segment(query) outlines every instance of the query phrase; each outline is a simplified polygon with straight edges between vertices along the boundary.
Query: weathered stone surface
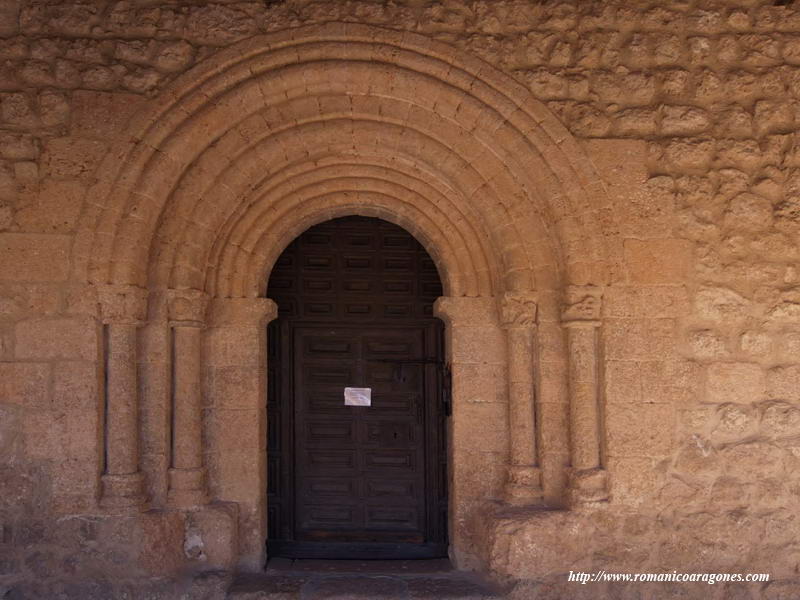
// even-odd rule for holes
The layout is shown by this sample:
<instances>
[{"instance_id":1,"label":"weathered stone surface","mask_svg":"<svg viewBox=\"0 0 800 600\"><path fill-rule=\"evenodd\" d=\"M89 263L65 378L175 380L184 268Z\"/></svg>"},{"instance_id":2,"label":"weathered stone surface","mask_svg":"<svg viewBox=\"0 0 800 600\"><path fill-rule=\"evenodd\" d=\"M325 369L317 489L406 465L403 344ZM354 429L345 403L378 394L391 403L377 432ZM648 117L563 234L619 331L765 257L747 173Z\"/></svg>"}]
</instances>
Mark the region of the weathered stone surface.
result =
<instances>
[{"instance_id":1,"label":"weathered stone surface","mask_svg":"<svg viewBox=\"0 0 800 600\"><path fill-rule=\"evenodd\" d=\"M15 348L16 356L20 359L56 359L94 361L98 359L97 348L97 333L95 325L91 320L75 318L54 319L23 321L17 324L15 328L16 341Z\"/></svg>"},{"instance_id":2,"label":"weathered stone surface","mask_svg":"<svg viewBox=\"0 0 800 600\"><path fill-rule=\"evenodd\" d=\"M71 240L67 235L46 235L11 233L0 233L0 249L3 259L0 263L0 280L38 282L50 281L55 282L66 280L68 276Z\"/></svg>"},{"instance_id":3,"label":"weathered stone surface","mask_svg":"<svg viewBox=\"0 0 800 600\"><path fill-rule=\"evenodd\" d=\"M763 370L759 365L747 363L720 363L709 366L707 376L707 401L725 403L729 402L738 403L749 403L762 401L765 391L765 375Z\"/></svg>"},{"instance_id":4,"label":"weathered stone surface","mask_svg":"<svg viewBox=\"0 0 800 600\"><path fill-rule=\"evenodd\" d=\"M130 583L131 570L173 574L182 568L262 566L264 535L264 325L275 309L259 297L277 251L311 223L354 212L398 221L423 241L439 267L449 295L437 305L447 323L457 402L451 419L452 553L462 565L525 581L514 594L547 597L707 597L709 588L567 585L564 574L578 568L772 571L770 586L714 588L727 597L791 597L800 557L796 548L800 327L798 100L800 96L800 9L791 3L754 0L645 3L559 2L317 2L112 2L9 0L0 3L0 443L0 478L9 490L0 502L0 548L14 538L14 557L0 560L0 597L222 597L224 577L198 584ZM171 453L172 356L162 289L202 289L214 298L203 340L204 456L213 496L240 502L239 544L233 553L231 518L210 510L188 529L211 531L201 547L187 542L186 515L140 516L92 535L78 530L52 534L66 521L97 527L99 482L106 430L107 372L103 326L124 319L130 354L146 369L124 364L130 440L144 439L148 457L139 463L149 490L164 490ZM609 500L569 512L521 510L494 518L507 461L510 399L507 339L497 326L497 297L536 289L538 312L529 322L533 353L525 374L535 383L537 457L550 508L563 506L570 451L569 430L597 432L610 485ZM593 354L568 352L561 320L566 283L592 284L602 292ZM151 289L150 313L98 315L97 298L84 286L88 281ZM572 406L584 397L598 400L602 418L586 426ZM403 595L443 595L441 588L407 585ZM249 40L267 30L279 37Z\"/></svg>"}]
</instances>

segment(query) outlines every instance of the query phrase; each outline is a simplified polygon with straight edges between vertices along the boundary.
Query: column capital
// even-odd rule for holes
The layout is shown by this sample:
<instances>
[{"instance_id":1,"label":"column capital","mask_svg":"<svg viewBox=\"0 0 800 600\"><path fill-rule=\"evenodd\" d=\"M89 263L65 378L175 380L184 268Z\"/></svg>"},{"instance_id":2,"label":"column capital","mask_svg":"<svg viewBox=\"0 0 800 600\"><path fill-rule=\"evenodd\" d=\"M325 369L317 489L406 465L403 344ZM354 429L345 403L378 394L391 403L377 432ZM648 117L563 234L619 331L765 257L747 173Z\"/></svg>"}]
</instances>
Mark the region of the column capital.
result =
<instances>
[{"instance_id":1,"label":"column capital","mask_svg":"<svg viewBox=\"0 0 800 600\"><path fill-rule=\"evenodd\" d=\"M564 304L562 310L562 323L567 326L578 324L587 324L597 326L601 317L602 298L603 292L601 288L593 286L568 286L565 292Z\"/></svg>"},{"instance_id":2,"label":"column capital","mask_svg":"<svg viewBox=\"0 0 800 600\"><path fill-rule=\"evenodd\" d=\"M105 324L122 324L141 325L146 320L147 312L148 290L134 285L100 284L94 286L96 291L100 318Z\"/></svg>"},{"instance_id":3,"label":"column capital","mask_svg":"<svg viewBox=\"0 0 800 600\"><path fill-rule=\"evenodd\" d=\"M506 292L499 299L499 312L502 325L506 328L531 328L536 326L538 307L538 298L536 294L532 292Z\"/></svg>"},{"instance_id":4,"label":"column capital","mask_svg":"<svg viewBox=\"0 0 800 600\"><path fill-rule=\"evenodd\" d=\"M166 293L168 313L168 318L171 326L190 326L201 327L205 325L209 301L209 295L200 290L190 289L168 289Z\"/></svg>"},{"instance_id":5,"label":"column capital","mask_svg":"<svg viewBox=\"0 0 800 600\"><path fill-rule=\"evenodd\" d=\"M263 298L214 298L211 302L211 312L210 325L217 327L252 326L263 326L276 318L278 313L278 306L272 299Z\"/></svg>"}]
</instances>

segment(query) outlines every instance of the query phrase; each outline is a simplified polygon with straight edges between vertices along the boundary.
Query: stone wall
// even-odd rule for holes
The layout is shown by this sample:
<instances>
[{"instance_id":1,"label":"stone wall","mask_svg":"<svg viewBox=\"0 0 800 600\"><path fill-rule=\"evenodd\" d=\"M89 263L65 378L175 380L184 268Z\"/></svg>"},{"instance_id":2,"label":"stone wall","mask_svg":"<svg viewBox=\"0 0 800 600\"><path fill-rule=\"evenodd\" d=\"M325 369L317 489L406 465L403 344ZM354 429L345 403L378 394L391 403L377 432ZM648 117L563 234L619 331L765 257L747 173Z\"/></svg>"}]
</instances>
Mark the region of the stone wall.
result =
<instances>
[{"instance_id":1,"label":"stone wall","mask_svg":"<svg viewBox=\"0 0 800 600\"><path fill-rule=\"evenodd\" d=\"M123 139L131 115L160 98L176 77L233 44L259 34L328 21L356 22L420 33L476 55L522 83L558 117L579 141L603 180L611 204L598 212L610 251L602 302L604 465L610 476L610 499L594 512L572 511L547 521L538 513L496 511L496 519L486 523L481 554L496 576L538 580L581 567L616 570L759 571L780 579L795 577L800 563L797 516L800 487L800 149L800 9L759 0L618 2L446 1L99 2L6 0L0 8L0 480L11 493L0 494L0 589L47 576L82 579L112 575L135 557L99 555L96 539L119 552L131 550L96 515L104 417L99 410L100 326L73 269L77 259L73 245L81 216L91 209L85 198L112 143ZM184 541L186 524L165 516L140 534L146 539ZM567 239L559 252L577 263L597 240ZM567 283L583 285L594 276L577 274ZM767 597L778 597L782 583L767 587Z\"/></svg>"}]
</instances>

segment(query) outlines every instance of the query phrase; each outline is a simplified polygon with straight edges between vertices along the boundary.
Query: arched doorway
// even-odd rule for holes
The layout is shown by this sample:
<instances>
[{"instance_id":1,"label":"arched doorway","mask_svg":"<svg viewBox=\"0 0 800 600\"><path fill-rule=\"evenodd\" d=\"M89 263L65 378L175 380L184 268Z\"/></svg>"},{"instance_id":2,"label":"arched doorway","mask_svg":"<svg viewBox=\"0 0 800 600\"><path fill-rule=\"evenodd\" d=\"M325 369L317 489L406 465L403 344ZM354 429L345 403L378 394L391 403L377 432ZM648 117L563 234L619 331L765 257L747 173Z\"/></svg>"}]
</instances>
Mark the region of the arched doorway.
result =
<instances>
[{"instance_id":1,"label":"arched doorway","mask_svg":"<svg viewBox=\"0 0 800 600\"><path fill-rule=\"evenodd\" d=\"M447 543L446 380L442 322L433 317L433 303L442 293L442 284L432 258L412 235L398 226L376 218L352 216L331 220L310 228L293 241L280 256L269 278L268 295L278 304L278 318L269 325L268 387L268 555L301 558L415 558L447 556Z\"/></svg>"}]
</instances>

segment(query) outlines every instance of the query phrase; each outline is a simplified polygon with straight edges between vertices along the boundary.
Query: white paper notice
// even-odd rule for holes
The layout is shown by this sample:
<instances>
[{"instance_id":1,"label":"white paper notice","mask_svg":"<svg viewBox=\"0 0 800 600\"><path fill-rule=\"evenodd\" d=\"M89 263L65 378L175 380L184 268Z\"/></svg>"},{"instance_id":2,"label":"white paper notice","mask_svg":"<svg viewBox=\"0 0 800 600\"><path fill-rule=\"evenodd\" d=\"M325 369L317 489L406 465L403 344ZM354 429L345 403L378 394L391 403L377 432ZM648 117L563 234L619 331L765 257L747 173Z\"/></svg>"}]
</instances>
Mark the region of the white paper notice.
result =
<instances>
[{"instance_id":1,"label":"white paper notice","mask_svg":"<svg viewBox=\"0 0 800 600\"><path fill-rule=\"evenodd\" d=\"M371 388L362 388L346 387L344 390L344 404L347 406L371 406Z\"/></svg>"}]
</instances>

